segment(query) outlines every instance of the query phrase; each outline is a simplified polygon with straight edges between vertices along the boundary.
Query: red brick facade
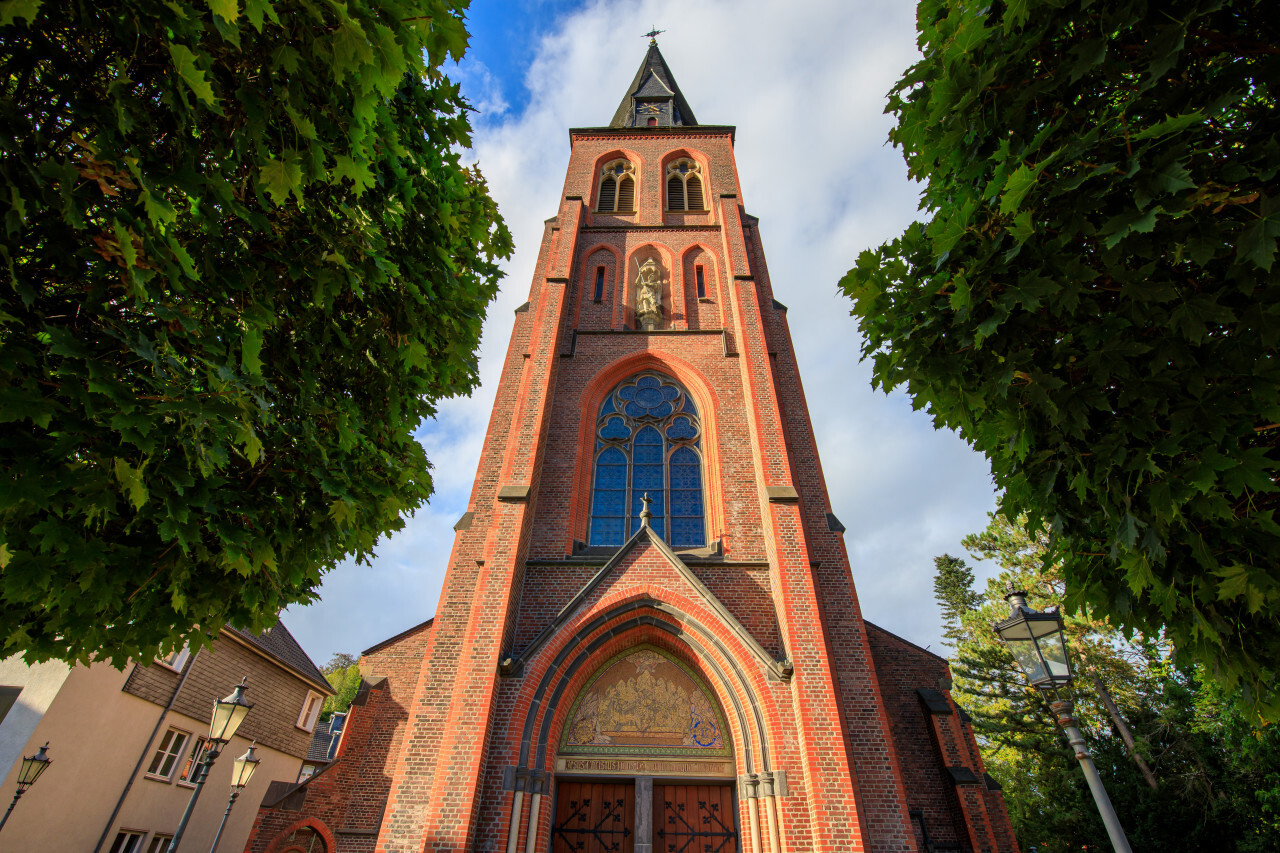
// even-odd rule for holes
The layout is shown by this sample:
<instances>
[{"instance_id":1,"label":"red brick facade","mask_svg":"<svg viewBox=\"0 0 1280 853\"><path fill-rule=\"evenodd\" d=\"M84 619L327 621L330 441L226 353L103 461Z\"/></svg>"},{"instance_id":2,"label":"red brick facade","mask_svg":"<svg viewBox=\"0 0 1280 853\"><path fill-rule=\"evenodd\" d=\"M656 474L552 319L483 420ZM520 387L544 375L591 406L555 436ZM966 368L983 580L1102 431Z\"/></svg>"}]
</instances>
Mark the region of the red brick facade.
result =
<instances>
[{"instance_id":1,"label":"red brick facade","mask_svg":"<svg viewBox=\"0 0 1280 853\"><path fill-rule=\"evenodd\" d=\"M557 763L566 721L578 693L600 667L625 650L646 643L696 673L723 710L731 749L737 848L752 853L803 851L1017 851L999 793L988 784L971 732L949 700L946 662L862 621L841 529L830 508L783 306L774 299L756 219L745 213L734 158L734 128L695 125L687 114L683 124L572 130L572 156L557 215L547 223L528 303L518 312L467 516L460 523L434 622L367 652L360 667L369 685L349 718L338 762L299 788L265 802L249 850L259 853L289 849L413 853L426 850L550 851L559 780L635 781L637 792L688 775L677 762ZM678 553L644 527L620 550L588 547L598 411L617 384L647 369L682 384L701 417L706 547ZM670 212L665 199L667 163L687 157L700 167L705 212ZM603 165L626 157L637 180L633 214L597 213ZM656 258L662 277L662 317L653 331L638 331L636 270L639 257ZM654 850L639 823L633 849Z\"/></svg>"}]
</instances>

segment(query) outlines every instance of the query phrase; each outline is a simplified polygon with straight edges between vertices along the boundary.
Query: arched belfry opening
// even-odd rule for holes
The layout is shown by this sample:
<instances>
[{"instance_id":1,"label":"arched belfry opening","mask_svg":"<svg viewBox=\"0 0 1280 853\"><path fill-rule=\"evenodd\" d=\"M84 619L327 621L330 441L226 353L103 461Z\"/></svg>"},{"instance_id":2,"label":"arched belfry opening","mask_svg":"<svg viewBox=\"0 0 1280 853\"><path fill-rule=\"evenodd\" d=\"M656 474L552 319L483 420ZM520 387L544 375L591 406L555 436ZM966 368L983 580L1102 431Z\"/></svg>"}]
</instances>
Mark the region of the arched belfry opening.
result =
<instances>
[{"instance_id":1,"label":"arched belfry opening","mask_svg":"<svg viewBox=\"0 0 1280 853\"><path fill-rule=\"evenodd\" d=\"M664 649L645 643L626 649L603 663L578 691L562 728L555 764L556 789L551 853L580 853L645 850L708 850L737 853L739 841L732 734L717 696L695 670Z\"/></svg>"}]
</instances>

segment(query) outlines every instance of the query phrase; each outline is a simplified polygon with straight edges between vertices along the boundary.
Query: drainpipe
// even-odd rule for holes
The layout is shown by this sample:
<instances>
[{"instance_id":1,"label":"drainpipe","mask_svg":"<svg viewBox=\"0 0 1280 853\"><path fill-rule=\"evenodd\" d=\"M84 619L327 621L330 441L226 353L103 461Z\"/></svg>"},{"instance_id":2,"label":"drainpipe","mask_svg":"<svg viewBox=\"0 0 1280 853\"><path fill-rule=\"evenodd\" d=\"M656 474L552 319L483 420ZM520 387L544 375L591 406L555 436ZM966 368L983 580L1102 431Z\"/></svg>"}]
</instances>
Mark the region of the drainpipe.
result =
<instances>
[{"instance_id":1,"label":"drainpipe","mask_svg":"<svg viewBox=\"0 0 1280 853\"><path fill-rule=\"evenodd\" d=\"M111 829L146 759L151 753L151 749L157 734L164 723L193 667L199 650L191 654L179 681L157 721L149 738L128 780L125 785L94 849L94 853L100 853ZM142 664L134 664L136 669Z\"/></svg>"}]
</instances>

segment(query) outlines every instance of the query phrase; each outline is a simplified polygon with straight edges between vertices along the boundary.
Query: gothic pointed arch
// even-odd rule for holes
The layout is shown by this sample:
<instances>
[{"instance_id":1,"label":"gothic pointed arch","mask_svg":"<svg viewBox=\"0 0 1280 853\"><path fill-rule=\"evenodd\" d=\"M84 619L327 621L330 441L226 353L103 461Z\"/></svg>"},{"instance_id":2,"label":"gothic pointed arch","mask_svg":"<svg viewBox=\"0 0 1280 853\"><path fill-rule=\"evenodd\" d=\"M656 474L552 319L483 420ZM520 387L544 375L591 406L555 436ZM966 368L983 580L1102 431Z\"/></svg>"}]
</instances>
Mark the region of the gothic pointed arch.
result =
<instances>
[{"instance_id":1,"label":"gothic pointed arch","mask_svg":"<svg viewBox=\"0 0 1280 853\"><path fill-rule=\"evenodd\" d=\"M619 547L640 528L647 495L651 529L677 549L701 548L707 544L706 506L703 470L702 425L697 406L683 386L673 378L655 370L644 370L618 383L599 406L596 421L588 546Z\"/></svg>"},{"instance_id":2,"label":"gothic pointed arch","mask_svg":"<svg viewBox=\"0 0 1280 853\"><path fill-rule=\"evenodd\" d=\"M559 743L558 755L655 757L670 756L731 759L732 743L724 712L713 692L691 667L652 643L641 643L616 654L591 675L572 703Z\"/></svg>"}]
</instances>

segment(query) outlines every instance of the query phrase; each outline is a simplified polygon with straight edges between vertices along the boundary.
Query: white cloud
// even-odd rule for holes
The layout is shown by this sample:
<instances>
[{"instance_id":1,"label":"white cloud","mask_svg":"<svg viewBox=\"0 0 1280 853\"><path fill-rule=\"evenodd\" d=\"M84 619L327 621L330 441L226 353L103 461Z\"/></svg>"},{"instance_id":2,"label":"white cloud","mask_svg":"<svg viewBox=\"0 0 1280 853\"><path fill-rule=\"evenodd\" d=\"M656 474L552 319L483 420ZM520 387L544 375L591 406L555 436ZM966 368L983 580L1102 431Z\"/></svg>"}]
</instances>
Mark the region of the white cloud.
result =
<instances>
[{"instance_id":1,"label":"white cloud","mask_svg":"<svg viewBox=\"0 0 1280 853\"><path fill-rule=\"evenodd\" d=\"M436 497L384 545L373 568L343 567L326 577L322 603L296 609L285 617L306 648L321 662L333 651L357 651L428 617L434 610L453 539L452 524L466 507L515 309L526 299L545 219L555 214L568 160L567 128L607 124L645 52L642 34L658 21L663 53L700 123L737 125L736 151L746 210L758 217L776 297L786 305L834 511L848 529L845 536L865 617L920 644L938 647L941 632L932 593L932 558L944 551L959 552L959 539L982 527L995 501L986 463L951 433L940 433L900 395L888 397L869 388L869 366L858 363L860 339L836 284L860 251L898 235L916 215L917 189L908 181L900 153L885 143L892 120L883 114L884 96L915 58L914 5L900 0L775 3L764 0L597 2L563 18L543 39L526 77L531 96L524 112L507 115L497 87L479 62L461 79L472 102L499 111L478 118L474 152L517 242L504 287L486 322L481 367L483 386L472 398L447 402L421 436L436 467Z\"/></svg>"}]
</instances>

